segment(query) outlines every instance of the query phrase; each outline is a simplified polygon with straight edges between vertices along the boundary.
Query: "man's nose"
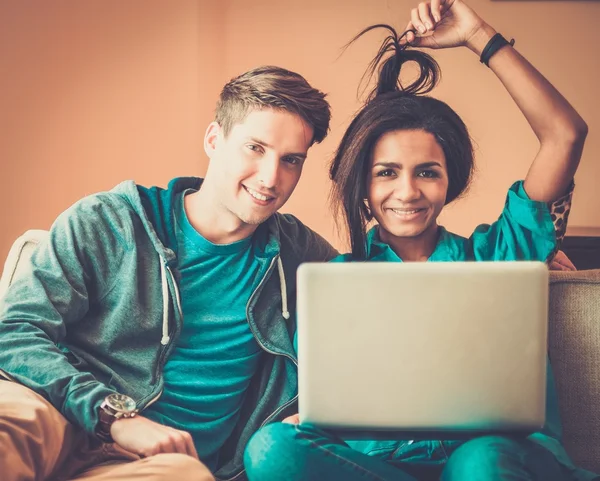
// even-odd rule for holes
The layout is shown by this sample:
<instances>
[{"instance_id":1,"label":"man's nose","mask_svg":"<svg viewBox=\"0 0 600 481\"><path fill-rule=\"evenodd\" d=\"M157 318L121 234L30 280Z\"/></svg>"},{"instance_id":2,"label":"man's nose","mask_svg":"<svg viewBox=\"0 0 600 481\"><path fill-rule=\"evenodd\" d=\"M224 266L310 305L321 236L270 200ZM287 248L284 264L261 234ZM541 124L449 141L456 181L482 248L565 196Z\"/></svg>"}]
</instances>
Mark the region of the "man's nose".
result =
<instances>
[{"instance_id":1,"label":"man's nose","mask_svg":"<svg viewBox=\"0 0 600 481\"><path fill-rule=\"evenodd\" d=\"M281 167L281 163L276 155L269 155L263 157L260 162L258 177L261 184L266 188L276 188L279 175L279 171Z\"/></svg>"}]
</instances>

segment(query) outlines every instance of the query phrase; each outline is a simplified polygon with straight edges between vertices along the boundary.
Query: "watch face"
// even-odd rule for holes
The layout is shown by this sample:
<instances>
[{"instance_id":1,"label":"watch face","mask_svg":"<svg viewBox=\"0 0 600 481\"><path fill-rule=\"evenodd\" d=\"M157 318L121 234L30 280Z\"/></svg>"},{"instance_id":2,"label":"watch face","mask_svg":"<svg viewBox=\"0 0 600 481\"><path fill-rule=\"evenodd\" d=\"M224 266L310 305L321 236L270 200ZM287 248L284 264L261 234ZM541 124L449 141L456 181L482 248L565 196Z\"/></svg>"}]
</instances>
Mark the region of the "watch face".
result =
<instances>
[{"instance_id":1,"label":"watch face","mask_svg":"<svg viewBox=\"0 0 600 481\"><path fill-rule=\"evenodd\" d=\"M121 394L112 394L107 397L106 401L109 406L113 409L118 412L128 413L133 412L136 408L136 404L134 400L128 396Z\"/></svg>"}]
</instances>

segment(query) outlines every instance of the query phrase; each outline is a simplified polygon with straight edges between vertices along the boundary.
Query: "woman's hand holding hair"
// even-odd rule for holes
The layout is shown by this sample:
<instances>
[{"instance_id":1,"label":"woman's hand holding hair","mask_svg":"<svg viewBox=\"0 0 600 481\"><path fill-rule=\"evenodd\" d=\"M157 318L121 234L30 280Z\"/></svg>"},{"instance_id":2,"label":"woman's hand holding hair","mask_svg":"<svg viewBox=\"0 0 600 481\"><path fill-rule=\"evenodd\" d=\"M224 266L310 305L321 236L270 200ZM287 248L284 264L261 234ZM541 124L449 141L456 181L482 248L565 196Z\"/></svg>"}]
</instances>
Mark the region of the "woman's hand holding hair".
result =
<instances>
[{"instance_id":1,"label":"woman's hand holding hair","mask_svg":"<svg viewBox=\"0 0 600 481\"><path fill-rule=\"evenodd\" d=\"M406 40L411 46L438 49L465 46L479 54L487 42L496 32L467 5L462 0L431 0L431 2L422 2L411 11L411 19L405 29L417 31L418 36L411 32L406 35Z\"/></svg>"},{"instance_id":2,"label":"woman's hand holding hair","mask_svg":"<svg viewBox=\"0 0 600 481\"><path fill-rule=\"evenodd\" d=\"M522 56L515 49L506 47L495 51L485 64L496 74L527 120L540 143L540 148L529 170L524 183L525 190L531 199L544 202L551 202L561 197L567 192L579 163L588 129L587 124L563 96ZM461 0L432 0L421 4L411 12L411 19L407 26L407 30L417 31L419 35L409 32L402 38L414 47L446 48L464 45L481 57L481 53L497 32Z\"/></svg>"}]
</instances>

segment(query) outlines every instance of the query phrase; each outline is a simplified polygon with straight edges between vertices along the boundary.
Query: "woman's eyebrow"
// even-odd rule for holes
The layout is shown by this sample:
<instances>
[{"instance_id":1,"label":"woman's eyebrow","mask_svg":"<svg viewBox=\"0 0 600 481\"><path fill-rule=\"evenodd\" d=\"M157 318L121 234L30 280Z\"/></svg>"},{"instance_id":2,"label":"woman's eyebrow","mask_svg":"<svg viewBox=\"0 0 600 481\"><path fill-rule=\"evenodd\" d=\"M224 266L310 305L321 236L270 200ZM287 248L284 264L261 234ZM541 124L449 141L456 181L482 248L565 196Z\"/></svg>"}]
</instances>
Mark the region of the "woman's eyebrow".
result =
<instances>
[{"instance_id":1,"label":"woman's eyebrow","mask_svg":"<svg viewBox=\"0 0 600 481\"><path fill-rule=\"evenodd\" d=\"M374 167L378 167L395 168L401 169L402 165L398 163L394 162L378 162L374 164ZM442 168L441 163L434 161L422 163L416 165L415 168L419 168L438 167Z\"/></svg>"}]
</instances>

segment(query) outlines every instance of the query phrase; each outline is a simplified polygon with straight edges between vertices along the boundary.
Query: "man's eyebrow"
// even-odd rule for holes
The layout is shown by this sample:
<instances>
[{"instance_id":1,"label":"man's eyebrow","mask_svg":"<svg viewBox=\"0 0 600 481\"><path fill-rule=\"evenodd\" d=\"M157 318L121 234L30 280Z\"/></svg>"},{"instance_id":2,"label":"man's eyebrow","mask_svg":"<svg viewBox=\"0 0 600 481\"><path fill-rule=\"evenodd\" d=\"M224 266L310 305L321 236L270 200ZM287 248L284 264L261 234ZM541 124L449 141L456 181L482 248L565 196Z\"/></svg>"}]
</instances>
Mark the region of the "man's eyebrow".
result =
<instances>
[{"instance_id":1,"label":"man's eyebrow","mask_svg":"<svg viewBox=\"0 0 600 481\"><path fill-rule=\"evenodd\" d=\"M251 141L267 148L273 148L273 146L262 140L254 137L250 137L249 140Z\"/></svg>"},{"instance_id":2,"label":"man's eyebrow","mask_svg":"<svg viewBox=\"0 0 600 481\"><path fill-rule=\"evenodd\" d=\"M250 137L249 140L266 148L271 148L272 150L273 146L262 140L254 137ZM306 159L307 155L307 153L302 152L292 153L294 152L285 154L285 156L292 156L299 157L303 159Z\"/></svg>"}]
</instances>

